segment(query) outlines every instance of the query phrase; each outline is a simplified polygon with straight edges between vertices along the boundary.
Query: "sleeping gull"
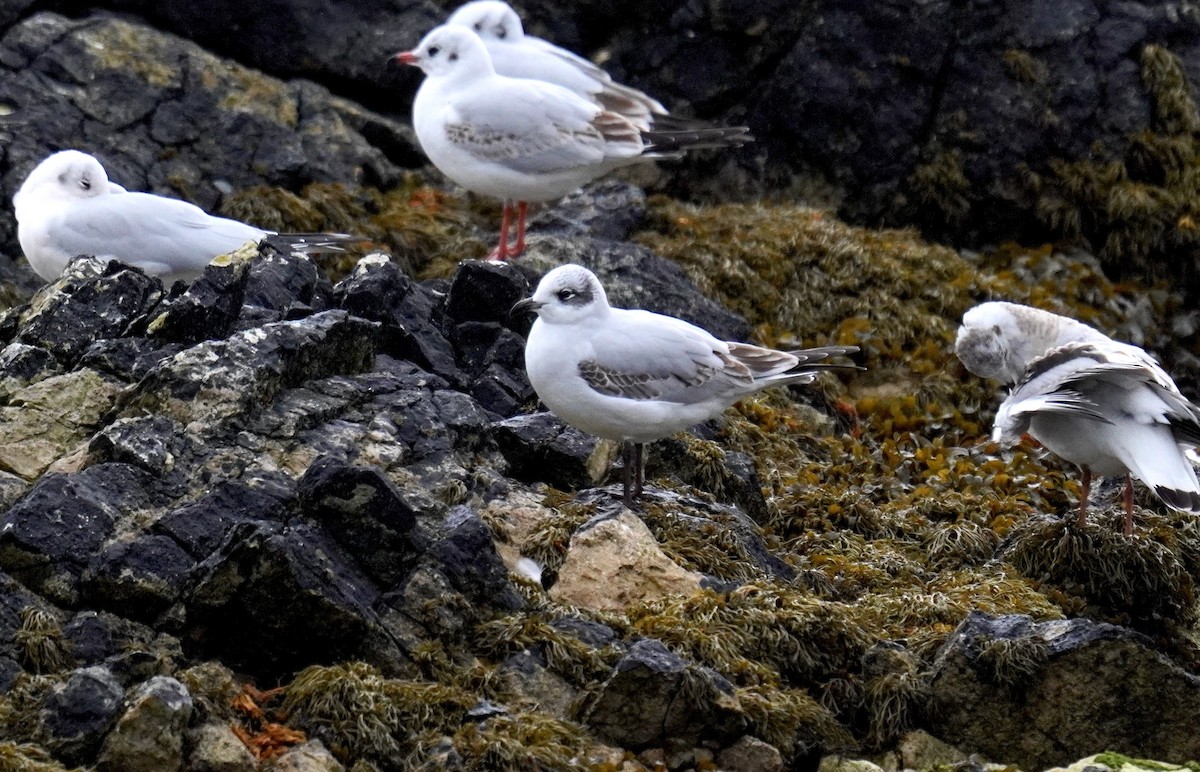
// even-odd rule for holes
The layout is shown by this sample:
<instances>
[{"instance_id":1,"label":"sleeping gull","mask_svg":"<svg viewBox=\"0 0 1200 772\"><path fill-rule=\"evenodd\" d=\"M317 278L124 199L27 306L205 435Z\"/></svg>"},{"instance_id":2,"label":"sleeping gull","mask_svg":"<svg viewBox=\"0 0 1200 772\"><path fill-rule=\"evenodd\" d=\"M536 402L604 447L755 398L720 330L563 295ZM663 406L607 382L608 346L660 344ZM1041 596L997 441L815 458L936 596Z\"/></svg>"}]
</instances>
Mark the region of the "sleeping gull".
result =
<instances>
[{"instance_id":1,"label":"sleeping gull","mask_svg":"<svg viewBox=\"0 0 1200 772\"><path fill-rule=\"evenodd\" d=\"M497 74L482 39L467 27L442 25L429 32L413 50L396 54L397 61L421 68L426 76L413 103L413 125L422 149L436 167L463 188L504 201L499 245L490 257L500 261L523 252L527 203L555 200L614 169L649 159L674 156L688 149L740 145L750 139L744 127L654 131L641 130L632 120L558 85L535 80L512 78ZM515 213L516 243L510 246L507 235Z\"/></svg>"},{"instance_id":2,"label":"sleeping gull","mask_svg":"<svg viewBox=\"0 0 1200 772\"><path fill-rule=\"evenodd\" d=\"M538 314L527 339L525 357L528 376L538 396L556 416L583 431L622 443L625 462L624 502L632 508L643 487L643 444L666 437L716 416L736 401L769 386L811 383L820 369L854 366L823 362L830 357L858 351L855 346L832 346L786 352L717 339L703 329L679 319L647 311L612 308L596 275L581 266L569 264L555 268L543 277L533 295L513 306L513 313L534 312Z\"/></svg>"},{"instance_id":3,"label":"sleeping gull","mask_svg":"<svg viewBox=\"0 0 1200 772\"><path fill-rule=\"evenodd\" d=\"M497 73L508 77L523 78L555 83L599 104L605 109L625 116L641 130L649 130L653 124L677 119L667 118L667 110L661 103L636 89L614 82L609 74L589 60L540 38L525 34L520 18L514 9L502 0L476 0L459 7L445 24L472 28L485 43Z\"/></svg>"},{"instance_id":4,"label":"sleeping gull","mask_svg":"<svg viewBox=\"0 0 1200 772\"><path fill-rule=\"evenodd\" d=\"M1050 451L1081 468L1081 492L1077 523L1084 526L1093 474L1104 476L1124 475L1124 534L1132 535L1132 476L1144 482L1168 507L1200 513L1200 483L1184 451L1200 443L1200 410L1183 396L1171 378L1147 352L1133 345L1114 341L1093 328L1063 316L1025 306L997 302L983 304L966 312L956 343L956 353L970 372L1016 385L997 411L992 439L1015 444L1027 432Z\"/></svg>"},{"instance_id":5,"label":"sleeping gull","mask_svg":"<svg viewBox=\"0 0 1200 772\"><path fill-rule=\"evenodd\" d=\"M193 281L214 257L234 251L246 243L277 237L286 248L302 251L342 251L339 245L358 239L341 234L278 234L229 219L212 216L188 202L147 193L129 192L109 180L101 163L91 155L75 150L65 150L52 154L33 169L13 198L20 245L34 272L46 282L56 280L72 257L83 254L120 261L162 279L168 285L176 280Z\"/></svg>"}]
</instances>

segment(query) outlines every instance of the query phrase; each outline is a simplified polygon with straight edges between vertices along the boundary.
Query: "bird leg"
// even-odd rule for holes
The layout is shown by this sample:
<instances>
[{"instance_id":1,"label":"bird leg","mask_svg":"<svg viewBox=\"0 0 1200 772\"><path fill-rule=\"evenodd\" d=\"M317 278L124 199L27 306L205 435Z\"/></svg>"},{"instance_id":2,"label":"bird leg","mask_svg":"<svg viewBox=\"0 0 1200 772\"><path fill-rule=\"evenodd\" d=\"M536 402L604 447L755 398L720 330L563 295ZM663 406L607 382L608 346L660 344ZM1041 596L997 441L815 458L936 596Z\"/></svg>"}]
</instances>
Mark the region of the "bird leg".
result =
<instances>
[{"instance_id":1,"label":"bird leg","mask_svg":"<svg viewBox=\"0 0 1200 772\"><path fill-rule=\"evenodd\" d=\"M631 510L635 508L634 499L632 494L634 473L633 470L635 452L633 443L626 439L622 444L623 476L623 499L625 506Z\"/></svg>"},{"instance_id":2,"label":"bird leg","mask_svg":"<svg viewBox=\"0 0 1200 772\"><path fill-rule=\"evenodd\" d=\"M1079 505L1077 525L1081 528L1086 527L1086 517L1092 479L1091 469L1084 465L1081 469L1081 491Z\"/></svg>"},{"instance_id":3,"label":"bird leg","mask_svg":"<svg viewBox=\"0 0 1200 772\"><path fill-rule=\"evenodd\" d=\"M635 489L634 493L635 497L640 498L643 492L643 488L645 472L644 461L644 443L633 443L634 452L635 474Z\"/></svg>"},{"instance_id":4,"label":"bird leg","mask_svg":"<svg viewBox=\"0 0 1200 772\"><path fill-rule=\"evenodd\" d=\"M1132 479L1130 475L1126 474L1125 486L1123 493L1125 511L1123 531L1123 535L1127 537L1132 536L1133 530L1133 492Z\"/></svg>"},{"instance_id":5,"label":"bird leg","mask_svg":"<svg viewBox=\"0 0 1200 772\"><path fill-rule=\"evenodd\" d=\"M515 246L509 253L510 256L515 257L520 255L524 252L525 246L526 216L528 204L523 201L517 202L517 241Z\"/></svg>"},{"instance_id":6,"label":"bird leg","mask_svg":"<svg viewBox=\"0 0 1200 772\"><path fill-rule=\"evenodd\" d=\"M497 262L504 262L510 255L508 248L508 235L511 219L511 213L512 207L510 202L506 200L503 204L498 246L488 255L487 260Z\"/></svg>"}]
</instances>

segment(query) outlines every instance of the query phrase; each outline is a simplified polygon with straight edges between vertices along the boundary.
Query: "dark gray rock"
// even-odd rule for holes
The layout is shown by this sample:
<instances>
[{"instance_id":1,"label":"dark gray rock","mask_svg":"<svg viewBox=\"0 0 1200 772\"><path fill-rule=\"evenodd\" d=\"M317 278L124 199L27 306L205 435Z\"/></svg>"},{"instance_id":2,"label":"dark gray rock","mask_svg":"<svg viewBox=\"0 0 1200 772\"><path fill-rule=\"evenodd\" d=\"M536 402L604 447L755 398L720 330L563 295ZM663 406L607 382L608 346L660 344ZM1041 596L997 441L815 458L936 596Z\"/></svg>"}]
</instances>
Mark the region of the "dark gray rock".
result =
<instances>
[{"instance_id":1,"label":"dark gray rock","mask_svg":"<svg viewBox=\"0 0 1200 772\"><path fill-rule=\"evenodd\" d=\"M56 756L67 764L76 765L86 763L92 759L105 735L118 718L124 694L124 688L110 670L102 666L91 666L73 671L63 685L54 689L47 698L41 713L39 730L47 739L46 745Z\"/></svg>"},{"instance_id":2,"label":"dark gray rock","mask_svg":"<svg viewBox=\"0 0 1200 772\"><path fill-rule=\"evenodd\" d=\"M152 527L153 531L170 536L190 555L197 560L204 560L218 548L231 528L241 523L270 522L282 523L286 518L292 494L290 490L273 490L267 486L250 485L243 481L229 480L220 482L200 498L163 515Z\"/></svg>"},{"instance_id":3,"label":"dark gray rock","mask_svg":"<svg viewBox=\"0 0 1200 772\"><path fill-rule=\"evenodd\" d=\"M83 354L79 362L80 367L88 367L110 376L114 376L128 382L137 382L161 361L183 350L183 344L170 344L162 345L153 339L137 337L124 337L104 339L93 342Z\"/></svg>"},{"instance_id":4,"label":"dark gray rock","mask_svg":"<svg viewBox=\"0 0 1200 772\"><path fill-rule=\"evenodd\" d=\"M509 322L509 313L515 303L530 294L531 290L525 273L511 264L472 260L461 263L453 278L446 302L445 314L450 323L459 324L466 322L497 322L503 324Z\"/></svg>"},{"instance_id":5,"label":"dark gray rock","mask_svg":"<svg viewBox=\"0 0 1200 772\"><path fill-rule=\"evenodd\" d=\"M311 260L301 255L283 253L265 245L257 258L252 261L242 300L243 305L272 312L264 315L256 311L238 321L240 328L246 329L272 321L300 318L331 307L333 290L329 280Z\"/></svg>"},{"instance_id":6,"label":"dark gray rock","mask_svg":"<svg viewBox=\"0 0 1200 772\"><path fill-rule=\"evenodd\" d=\"M1024 616L990 616L973 611L952 635L934 661L930 731L946 741L1025 768L1044 768L1068 764L1101 748L1116 748L1129 755L1178 763L1200 756L1200 741L1191 718L1200 710L1200 680L1152 648L1149 638L1117 626L1080 619L1036 623Z\"/></svg>"},{"instance_id":7,"label":"dark gray rock","mask_svg":"<svg viewBox=\"0 0 1200 772\"><path fill-rule=\"evenodd\" d=\"M459 323L453 330L453 338L460 366L470 377L471 393L483 407L494 413L505 416L513 415L536 396L524 372L524 338L498 322L472 322Z\"/></svg>"},{"instance_id":8,"label":"dark gray rock","mask_svg":"<svg viewBox=\"0 0 1200 772\"><path fill-rule=\"evenodd\" d=\"M152 622L180 598L184 583L194 565L193 559L173 540L164 535L140 535L130 539L119 539L106 544L91 562L82 579L81 592L94 607L114 611L145 622Z\"/></svg>"},{"instance_id":9,"label":"dark gray rock","mask_svg":"<svg viewBox=\"0 0 1200 772\"><path fill-rule=\"evenodd\" d=\"M59 362L48 349L21 343L11 343L0 352L0 399L6 400L11 393L25 386L62 372Z\"/></svg>"},{"instance_id":10,"label":"dark gray rock","mask_svg":"<svg viewBox=\"0 0 1200 772\"><path fill-rule=\"evenodd\" d=\"M393 586L411 571L422 548L423 537L413 532L418 517L403 495L377 468L348 464L337 458L322 456L313 462L298 483L297 492L301 512L321 523L355 559L365 572L383 587Z\"/></svg>"},{"instance_id":11,"label":"dark gray rock","mask_svg":"<svg viewBox=\"0 0 1200 772\"><path fill-rule=\"evenodd\" d=\"M203 341L224 338L232 332L239 316L251 271L250 263L246 261L235 261L220 265L211 265L181 293L169 296L160 306L149 325L147 333L154 340L166 343L193 344Z\"/></svg>"},{"instance_id":12,"label":"dark gray rock","mask_svg":"<svg viewBox=\"0 0 1200 772\"><path fill-rule=\"evenodd\" d=\"M537 233L568 237L583 236L615 241L624 240L643 223L646 212L646 194L641 188L622 180L600 180L570 194L554 205L531 218L530 228Z\"/></svg>"},{"instance_id":13,"label":"dark gray rock","mask_svg":"<svg viewBox=\"0 0 1200 772\"><path fill-rule=\"evenodd\" d=\"M155 676L136 688L128 699L128 706L105 740L96 768L104 772L173 772L183 768L183 734L193 711L193 701L186 687L174 678L163 676Z\"/></svg>"},{"instance_id":14,"label":"dark gray rock","mask_svg":"<svg viewBox=\"0 0 1200 772\"><path fill-rule=\"evenodd\" d=\"M122 463L103 463L70 475L52 474L44 476L0 520L0 566L28 586L63 602L74 602L75 585L87 564L113 533L116 521L122 514L150 508L159 501L152 477L140 469Z\"/></svg>"},{"instance_id":15,"label":"dark gray rock","mask_svg":"<svg viewBox=\"0 0 1200 772\"><path fill-rule=\"evenodd\" d=\"M23 343L40 347L50 352L63 364L72 365L95 340L120 337L133 323L151 310L163 297L161 283L135 269L131 269L119 263L88 259L73 261L58 280L41 291L22 318L19 339Z\"/></svg>"},{"instance_id":16,"label":"dark gray rock","mask_svg":"<svg viewBox=\"0 0 1200 772\"><path fill-rule=\"evenodd\" d=\"M438 568L449 580L454 588L474 604L511 611L524 608L525 603L512 585L507 569L497 552L490 528L469 507L459 506L451 510L444 525L445 535L429 547L429 555L438 563Z\"/></svg>"},{"instance_id":17,"label":"dark gray rock","mask_svg":"<svg viewBox=\"0 0 1200 772\"><path fill-rule=\"evenodd\" d=\"M456 364L454 349L440 329L440 300L426 286L413 282L395 263L380 256L369 256L358 262L353 272L335 287L335 298L340 307L359 317L379 322L383 325L382 351L392 357L409 361L453 384L462 385L468 382Z\"/></svg>"},{"instance_id":18,"label":"dark gray rock","mask_svg":"<svg viewBox=\"0 0 1200 772\"><path fill-rule=\"evenodd\" d=\"M694 748L701 740L723 742L741 734L745 726L732 685L719 673L690 662L671 652L659 640L645 639L631 645L585 710L581 719L589 727L618 746L633 749L656 747L678 750Z\"/></svg>"},{"instance_id":19,"label":"dark gray rock","mask_svg":"<svg viewBox=\"0 0 1200 772\"><path fill-rule=\"evenodd\" d=\"M530 284L535 286L540 276L561 264L577 263L593 271L605 288L610 305L615 307L638 308L678 317L702 327L721 339L743 341L749 337L750 328L746 320L703 295L678 265L634 244L581 237L563 238L552 236L537 236L530 239L526 254L520 259L519 266L530 275ZM513 328L524 334L528 326ZM533 323L527 318L525 325Z\"/></svg>"},{"instance_id":20,"label":"dark gray rock","mask_svg":"<svg viewBox=\"0 0 1200 772\"><path fill-rule=\"evenodd\" d=\"M328 664L361 657L386 667L394 665L400 652L380 634L378 615L372 608L380 594L371 580L358 569L353 559L323 530L306 522L289 525L247 523L233 527L221 548L197 567L191 588L185 599L187 611L185 643L204 656L219 656L223 661L263 678L279 678L314 663Z\"/></svg>"},{"instance_id":21,"label":"dark gray rock","mask_svg":"<svg viewBox=\"0 0 1200 772\"><path fill-rule=\"evenodd\" d=\"M508 475L527 483L541 482L563 490L576 490L596 485L595 473L592 468L598 440L564 423L548 411L513 417L492 424L492 433L498 447L509 463Z\"/></svg>"},{"instance_id":22,"label":"dark gray rock","mask_svg":"<svg viewBox=\"0 0 1200 772\"><path fill-rule=\"evenodd\" d=\"M183 436L183 427L167 416L146 416L135 418L120 418L95 434L89 445L89 450L100 461L110 461L130 464L161 477L172 472L177 461L184 451L186 442Z\"/></svg>"}]
</instances>

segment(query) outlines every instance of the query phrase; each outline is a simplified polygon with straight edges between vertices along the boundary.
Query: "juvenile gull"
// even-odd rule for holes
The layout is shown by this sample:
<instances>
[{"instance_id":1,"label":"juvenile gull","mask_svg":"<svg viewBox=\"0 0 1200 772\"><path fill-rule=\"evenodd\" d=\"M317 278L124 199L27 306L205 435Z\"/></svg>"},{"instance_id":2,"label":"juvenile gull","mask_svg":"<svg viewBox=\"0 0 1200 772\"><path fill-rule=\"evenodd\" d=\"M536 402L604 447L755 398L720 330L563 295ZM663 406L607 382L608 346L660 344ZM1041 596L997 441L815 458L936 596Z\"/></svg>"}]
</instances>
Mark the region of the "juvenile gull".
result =
<instances>
[{"instance_id":1,"label":"juvenile gull","mask_svg":"<svg viewBox=\"0 0 1200 772\"><path fill-rule=\"evenodd\" d=\"M194 280L214 257L234 251L245 244L270 237L279 239L284 247L304 251L340 251L340 245L357 239L341 234L277 234L230 219L212 216L188 202L147 193L131 192L109 181L103 165L94 157L76 150L65 150L52 154L33 169L13 198L20 245L34 272L46 282L56 280L72 257L83 254L118 260L161 278L166 283Z\"/></svg>"},{"instance_id":2,"label":"juvenile gull","mask_svg":"<svg viewBox=\"0 0 1200 772\"><path fill-rule=\"evenodd\" d=\"M1115 341L1075 320L1030 307L1007 303L986 303L965 313L956 343L956 353L970 372L1015 384L997 411L992 439L1015 444L1027 432L1049 450L1081 468L1081 492L1077 523L1085 524L1092 475L1124 475L1124 534L1132 535L1132 476L1144 482L1167 505L1182 511L1200 512L1200 483L1184 451L1200 443L1200 410L1183 396L1171 378L1147 352L1135 346Z\"/></svg>"},{"instance_id":3,"label":"juvenile gull","mask_svg":"<svg viewBox=\"0 0 1200 772\"><path fill-rule=\"evenodd\" d=\"M414 50L396 54L397 61L421 68L426 76L413 103L413 126L423 150L438 170L466 189L504 201L499 244L490 257L500 261L523 252L527 203L555 200L609 171L644 160L672 156L690 148L737 146L749 140L745 127L658 131L640 129L635 122L561 86L537 80L512 78L497 74L483 41L470 28L444 25L429 32ZM510 246L507 236L515 213L516 243Z\"/></svg>"},{"instance_id":4,"label":"juvenile gull","mask_svg":"<svg viewBox=\"0 0 1200 772\"><path fill-rule=\"evenodd\" d=\"M810 383L821 369L854 366L824 362L830 357L858 351L855 346L832 346L783 352L743 343L721 341L701 328L676 318L641 310L612 308L596 275L579 265L565 264L545 274L532 296L515 304L513 313L534 312L538 314L528 337L524 356L529 379L539 397L557 417L585 432L622 443L625 462L624 501L629 507L641 493L643 481L643 446L714 417L736 401L769 386Z\"/></svg>"},{"instance_id":5,"label":"juvenile gull","mask_svg":"<svg viewBox=\"0 0 1200 772\"><path fill-rule=\"evenodd\" d=\"M468 27L477 33L484 42L497 72L505 76L538 80L557 84L601 105L605 109L625 116L641 130L648 130L657 123L661 128L664 121L669 125L678 119L667 118L668 111L661 103L636 89L614 82L609 74L592 62L572 52L540 38L525 34L521 20L515 10L503 0L476 0L458 8L447 21L448 25Z\"/></svg>"}]
</instances>

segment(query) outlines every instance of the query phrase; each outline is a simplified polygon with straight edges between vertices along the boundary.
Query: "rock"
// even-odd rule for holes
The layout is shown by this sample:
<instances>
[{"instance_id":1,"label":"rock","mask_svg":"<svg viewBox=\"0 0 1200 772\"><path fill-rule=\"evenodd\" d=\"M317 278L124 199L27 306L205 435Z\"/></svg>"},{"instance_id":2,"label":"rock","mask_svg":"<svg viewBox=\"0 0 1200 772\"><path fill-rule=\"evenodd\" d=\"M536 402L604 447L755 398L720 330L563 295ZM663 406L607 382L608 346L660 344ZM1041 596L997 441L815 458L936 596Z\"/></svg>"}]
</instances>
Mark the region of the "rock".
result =
<instances>
[{"instance_id":1,"label":"rock","mask_svg":"<svg viewBox=\"0 0 1200 772\"><path fill-rule=\"evenodd\" d=\"M416 514L403 495L377 468L349 464L329 456L322 456L312 464L298 483L297 494L302 511L323 525L358 561L365 571L383 587L393 586L411 571L423 545L414 542L413 528L416 524Z\"/></svg>"},{"instance_id":2,"label":"rock","mask_svg":"<svg viewBox=\"0 0 1200 772\"><path fill-rule=\"evenodd\" d=\"M110 379L87 368L44 379L11 394L6 407L0 407L0 466L30 480L38 476L57 460L89 437L113 405L120 387Z\"/></svg>"},{"instance_id":3,"label":"rock","mask_svg":"<svg viewBox=\"0 0 1200 772\"><path fill-rule=\"evenodd\" d=\"M188 730L185 735L187 766L188 772L255 772L257 765L255 758L227 724L219 723L207 723Z\"/></svg>"},{"instance_id":4,"label":"rock","mask_svg":"<svg viewBox=\"0 0 1200 772\"><path fill-rule=\"evenodd\" d=\"M201 343L157 364L124 402L126 413L145 410L161 412L203 434L218 432L227 422L241 418L251 407L269 402L281 389L331 374L360 372L370 367L378 326L340 311L326 311L295 321L276 322L238 333L225 340Z\"/></svg>"},{"instance_id":5,"label":"rock","mask_svg":"<svg viewBox=\"0 0 1200 772\"><path fill-rule=\"evenodd\" d=\"M906 733L900 737L896 744L896 749L901 767L905 769L929 769L939 765L950 765L962 763L968 760L967 754L922 730L918 729Z\"/></svg>"},{"instance_id":6,"label":"rock","mask_svg":"<svg viewBox=\"0 0 1200 772\"><path fill-rule=\"evenodd\" d=\"M63 627L63 634L70 644L72 653L82 665L93 665L106 663L111 667L119 667L118 660L125 655L138 650L149 650L156 638L156 633L150 628L106 611L84 610L75 614Z\"/></svg>"},{"instance_id":7,"label":"rock","mask_svg":"<svg viewBox=\"0 0 1200 772\"><path fill-rule=\"evenodd\" d=\"M111 610L145 622L151 622L180 598L184 582L194 565L193 559L171 538L160 535L139 535L131 539L114 540L105 545L93 559L82 578L81 591L89 602L98 608Z\"/></svg>"},{"instance_id":8,"label":"rock","mask_svg":"<svg viewBox=\"0 0 1200 772\"><path fill-rule=\"evenodd\" d=\"M643 222L646 212L646 195L642 189L625 181L613 179L601 179L569 194L551 207L538 213L530 219L530 225L537 233L568 237L584 236L613 241L625 240Z\"/></svg>"},{"instance_id":9,"label":"rock","mask_svg":"<svg viewBox=\"0 0 1200 772\"><path fill-rule=\"evenodd\" d=\"M25 584L62 602L74 603L77 579L114 531L118 517L151 507L157 500L151 478L140 470L123 463L98 464L76 474L45 476L32 487L27 495L0 518L0 566Z\"/></svg>"},{"instance_id":10,"label":"rock","mask_svg":"<svg viewBox=\"0 0 1200 772\"><path fill-rule=\"evenodd\" d=\"M264 247L252 262L243 297L243 305L272 312L271 314L257 316L251 324L242 323L244 328L260 326L265 322L299 318L330 307L332 299L332 285L311 259L299 254L284 254L270 247Z\"/></svg>"},{"instance_id":11,"label":"rock","mask_svg":"<svg viewBox=\"0 0 1200 772\"><path fill-rule=\"evenodd\" d=\"M248 523L232 527L222 547L197 567L190 591L184 599L187 608L186 639L209 656L218 656L227 663L266 678L283 676L313 663L368 657L380 666L393 666L400 653L381 636L378 617L373 608L380 591L357 567L354 560L324 531L308 523L283 526L270 523Z\"/></svg>"},{"instance_id":12,"label":"rock","mask_svg":"<svg viewBox=\"0 0 1200 772\"><path fill-rule=\"evenodd\" d=\"M161 283L157 280L117 262L88 258L70 263L61 277L38 293L21 319L19 342L47 349L64 365L72 365L93 342L102 339L119 337L137 320L152 310L164 298Z\"/></svg>"},{"instance_id":13,"label":"rock","mask_svg":"<svg viewBox=\"0 0 1200 772\"><path fill-rule=\"evenodd\" d=\"M47 738L46 744L57 756L68 764L77 765L92 759L103 738L117 719L124 694L124 689L110 670L102 666L92 666L72 671L65 683L54 688L46 700L41 713L39 732Z\"/></svg>"},{"instance_id":14,"label":"rock","mask_svg":"<svg viewBox=\"0 0 1200 772\"><path fill-rule=\"evenodd\" d=\"M457 324L465 322L508 322L512 306L531 293L531 286L523 271L510 264L476 260L462 262L454 276L447 298L445 313L448 320Z\"/></svg>"},{"instance_id":15,"label":"rock","mask_svg":"<svg viewBox=\"0 0 1200 772\"><path fill-rule=\"evenodd\" d=\"M221 544L230 528L242 523L271 521L282 523L287 513L287 504L290 499L286 492L276 491L260 486L254 486L238 481L222 481L197 500L165 514L154 523L153 530L170 536L190 555L197 560L204 560Z\"/></svg>"},{"instance_id":16,"label":"rock","mask_svg":"<svg viewBox=\"0 0 1200 772\"><path fill-rule=\"evenodd\" d=\"M689 748L703 740L721 742L724 738L736 737L743 729L744 721L732 686L719 673L689 662L671 652L658 640L644 639L632 644L581 715L584 723L615 744L635 750L648 747Z\"/></svg>"},{"instance_id":17,"label":"rock","mask_svg":"<svg viewBox=\"0 0 1200 772\"><path fill-rule=\"evenodd\" d=\"M683 569L665 556L645 524L628 510L622 509L617 515L599 515L580 527L572 537L565 560L558 572L558 580L550 590L550 597L559 602L594 610L619 612L631 605L646 602L671 594L691 592L699 588L703 575Z\"/></svg>"},{"instance_id":18,"label":"rock","mask_svg":"<svg viewBox=\"0 0 1200 772\"><path fill-rule=\"evenodd\" d=\"M7 402L10 394L26 386L51 376L61 374L62 369L57 360L49 350L36 346L15 342L5 347L0 353L0 400Z\"/></svg>"},{"instance_id":19,"label":"rock","mask_svg":"<svg viewBox=\"0 0 1200 772\"><path fill-rule=\"evenodd\" d=\"M610 444L602 444L597 439L566 424L549 412L539 412L498 421L492 424L492 433L499 449L509 463L508 474L524 482L531 483L543 482L561 490L571 491L595 485L605 477L614 447Z\"/></svg>"},{"instance_id":20,"label":"rock","mask_svg":"<svg viewBox=\"0 0 1200 772\"><path fill-rule=\"evenodd\" d=\"M190 345L204 341L224 338L232 332L242 307L251 268L250 260L241 259L220 264L211 264L181 295L168 297L157 310L147 329L147 334L155 340Z\"/></svg>"},{"instance_id":21,"label":"rock","mask_svg":"<svg viewBox=\"0 0 1200 772\"><path fill-rule=\"evenodd\" d=\"M566 715L579 692L564 678L546 667L544 661L529 650L524 650L511 656L498 667L498 675L502 683L524 697L536 703L546 712L552 715Z\"/></svg>"},{"instance_id":22,"label":"rock","mask_svg":"<svg viewBox=\"0 0 1200 772\"><path fill-rule=\"evenodd\" d=\"M783 759L777 748L751 735L745 735L733 744L721 750L716 757L717 767L726 772L782 772L784 768Z\"/></svg>"},{"instance_id":23,"label":"rock","mask_svg":"<svg viewBox=\"0 0 1200 772\"><path fill-rule=\"evenodd\" d=\"M384 324L382 350L393 358L406 359L454 384L466 384L466 379L456 365L454 349L438 327L441 314L438 300L429 289L410 280L395 263L380 255L369 255L358 262L351 274L335 287L334 294L340 307L357 316Z\"/></svg>"},{"instance_id":24,"label":"rock","mask_svg":"<svg viewBox=\"0 0 1200 772\"><path fill-rule=\"evenodd\" d=\"M263 772L343 772L346 768L334 758L319 739L312 739L300 745L293 747L277 757L265 763L262 767Z\"/></svg>"},{"instance_id":25,"label":"rock","mask_svg":"<svg viewBox=\"0 0 1200 772\"><path fill-rule=\"evenodd\" d=\"M646 453L646 479L668 475L731 503L735 504L755 521L762 522L767 518L768 510L753 459L746 454L726 451L714 442L690 437L683 439L669 437L653 443Z\"/></svg>"},{"instance_id":26,"label":"rock","mask_svg":"<svg viewBox=\"0 0 1200 772\"><path fill-rule=\"evenodd\" d=\"M930 731L961 748L968 748L1025 768L1042 768L1069 763L1096 748L1119 748L1132 755L1178 763L1200 756L1200 740L1189 717L1200 710L1200 680L1153 649L1146 637L1117 626L1080 619L1034 623L1030 618L1016 615L992 617L973 611L940 650L934 664Z\"/></svg>"},{"instance_id":27,"label":"rock","mask_svg":"<svg viewBox=\"0 0 1200 772\"><path fill-rule=\"evenodd\" d=\"M604 287L610 304L615 307L638 308L677 317L702 327L723 340L745 341L750 335L750 325L742 318L702 294L678 265L634 244L575 237L570 239L551 236L536 236L529 240L527 251L520 261L521 270L536 272L536 278L531 278L531 286L542 275L557 266L568 262L579 264L594 272Z\"/></svg>"},{"instance_id":28,"label":"rock","mask_svg":"<svg viewBox=\"0 0 1200 772\"><path fill-rule=\"evenodd\" d=\"M458 356L459 365L470 378L472 395L487 409L500 415L510 416L516 413L525 403L532 402L536 396L524 373L524 338L497 322L464 322L455 327L452 335Z\"/></svg>"},{"instance_id":29,"label":"rock","mask_svg":"<svg viewBox=\"0 0 1200 772\"><path fill-rule=\"evenodd\" d=\"M496 550L490 528L468 507L460 506L452 509L446 519L444 537L430 546L429 553L438 563L438 568L450 581L454 588L475 604L506 610L516 610L524 607L524 601L512 586L507 569Z\"/></svg>"},{"instance_id":30,"label":"rock","mask_svg":"<svg viewBox=\"0 0 1200 772\"><path fill-rule=\"evenodd\" d=\"M183 430L176 422L165 416L121 417L95 434L87 447L99 462L112 461L133 465L159 476L165 476L171 473L184 448Z\"/></svg>"},{"instance_id":31,"label":"rock","mask_svg":"<svg viewBox=\"0 0 1200 772\"><path fill-rule=\"evenodd\" d=\"M102 772L173 772L183 768L183 733L192 713L193 706L192 699L186 688L174 678L157 676L139 686L128 699L128 707L106 739L96 767Z\"/></svg>"},{"instance_id":32,"label":"rock","mask_svg":"<svg viewBox=\"0 0 1200 772\"><path fill-rule=\"evenodd\" d=\"M125 382L137 382L161 361L176 354L185 348L182 344L174 343L163 345L148 338L119 338L99 340L91 344L80 359L79 366L90 368L98 372Z\"/></svg>"},{"instance_id":33,"label":"rock","mask_svg":"<svg viewBox=\"0 0 1200 772\"><path fill-rule=\"evenodd\" d=\"M822 756L817 772L884 772L883 768L873 762L862 759L853 759L835 755Z\"/></svg>"}]
</instances>

